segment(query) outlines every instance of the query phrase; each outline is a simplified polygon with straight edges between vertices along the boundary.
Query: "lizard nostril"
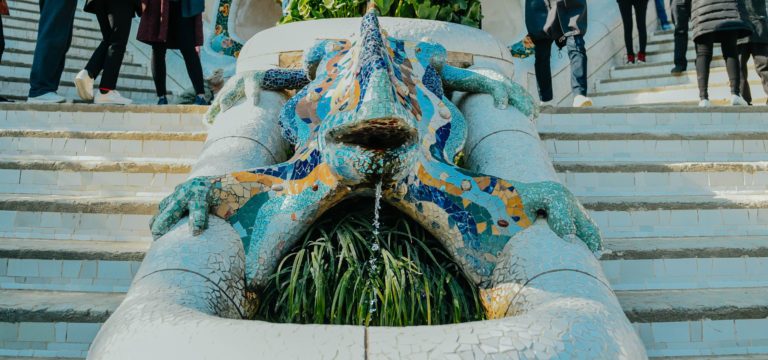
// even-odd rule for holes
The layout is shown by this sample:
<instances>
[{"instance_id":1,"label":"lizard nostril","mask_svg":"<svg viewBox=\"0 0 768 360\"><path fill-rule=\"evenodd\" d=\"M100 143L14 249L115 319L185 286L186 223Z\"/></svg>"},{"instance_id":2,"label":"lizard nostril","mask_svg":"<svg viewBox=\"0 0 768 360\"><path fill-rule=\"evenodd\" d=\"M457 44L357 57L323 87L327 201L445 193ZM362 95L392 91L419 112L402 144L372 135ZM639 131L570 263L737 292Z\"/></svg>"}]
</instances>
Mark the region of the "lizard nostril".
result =
<instances>
[{"instance_id":1,"label":"lizard nostril","mask_svg":"<svg viewBox=\"0 0 768 360\"><path fill-rule=\"evenodd\" d=\"M375 150L385 150L398 148L408 143L413 142L416 136L415 129L409 126L402 120L393 118L383 118L363 122L343 128L333 134L332 137L335 142L359 146L363 148Z\"/></svg>"}]
</instances>

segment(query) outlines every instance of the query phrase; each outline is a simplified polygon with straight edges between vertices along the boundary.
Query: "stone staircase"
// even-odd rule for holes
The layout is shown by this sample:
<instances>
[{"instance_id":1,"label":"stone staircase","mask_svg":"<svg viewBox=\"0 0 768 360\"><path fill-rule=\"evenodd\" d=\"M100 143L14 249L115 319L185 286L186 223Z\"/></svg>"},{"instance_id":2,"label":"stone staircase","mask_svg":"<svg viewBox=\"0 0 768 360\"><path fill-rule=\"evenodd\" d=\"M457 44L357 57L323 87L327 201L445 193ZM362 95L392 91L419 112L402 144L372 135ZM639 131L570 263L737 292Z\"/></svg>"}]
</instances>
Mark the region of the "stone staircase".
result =
<instances>
[{"instance_id":1,"label":"stone staircase","mask_svg":"<svg viewBox=\"0 0 768 360\"><path fill-rule=\"evenodd\" d=\"M762 108L711 108L657 106L628 108L556 109L538 119L537 127L563 181L582 201L602 230L607 250L601 260L606 274L652 357L686 356L697 359L720 355L735 358L768 358L768 130L768 113Z\"/></svg>"},{"instance_id":2,"label":"stone staircase","mask_svg":"<svg viewBox=\"0 0 768 360\"><path fill-rule=\"evenodd\" d=\"M695 64L695 52L692 39L689 43L687 54L688 64L686 72L679 76L672 76L669 71L673 68L674 50L673 32L669 31L661 31L649 36L647 48L647 62L643 64L634 64L614 66L610 71L608 78L597 81L591 95L596 105L603 106L625 106L647 104L697 104L699 100ZM709 83L710 100L716 105L724 105L730 93L725 66L719 46L715 47ZM767 98L755 71L753 61L749 61L749 81L754 105L762 105L766 103Z\"/></svg>"},{"instance_id":3,"label":"stone staircase","mask_svg":"<svg viewBox=\"0 0 768 360\"><path fill-rule=\"evenodd\" d=\"M768 116L759 108L636 107L632 108L553 109L543 114L536 124L564 182L580 197L603 231L607 250L601 260L609 280L653 358L768 359L768 130ZM0 105L0 264L0 357L83 358L100 325L121 301L151 240L147 225L157 201L185 178L206 137L200 120L204 107L108 107L76 104L56 105Z\"/></svg>"},{"instance_id":4,"label":"stone staircase","mask_svg":"<svg viewBox=\"0 0 768 360\"><path fill-rule=\"evenodd\" d=\"M205 107L143 106L117 107L73 104L59 105L10 104L0 106L0 245L0 357L83 358L101 324L122 300L151 240L147 224L159 200L185 178L206 137L200 118Z\"/></svg>"},{"instance_id":5,"label":"stone staircase","mask_svg":"<svg viewBox=\"0 0 768 360\"><path fill-rule=\"evenodd\" d=\"M0 67L0 96L15 100L25 100L29 90L29 77L36 41L39 16L39 4L37 0L8 0L11 16L3 17L3 23L6 47ZM101 34L94 15L82 12L82 6L78 5L74 26L72 44L68 53L64 71L58 93L71 100L79 100L73 81L75 75L84 68L93 51L101 40ZM146 60L133 53L129 47L126 53L118 82L118 89L122 95L130 98L139 103L148 103L156 101L154 85Z\"/></svg>"}]
</instances>

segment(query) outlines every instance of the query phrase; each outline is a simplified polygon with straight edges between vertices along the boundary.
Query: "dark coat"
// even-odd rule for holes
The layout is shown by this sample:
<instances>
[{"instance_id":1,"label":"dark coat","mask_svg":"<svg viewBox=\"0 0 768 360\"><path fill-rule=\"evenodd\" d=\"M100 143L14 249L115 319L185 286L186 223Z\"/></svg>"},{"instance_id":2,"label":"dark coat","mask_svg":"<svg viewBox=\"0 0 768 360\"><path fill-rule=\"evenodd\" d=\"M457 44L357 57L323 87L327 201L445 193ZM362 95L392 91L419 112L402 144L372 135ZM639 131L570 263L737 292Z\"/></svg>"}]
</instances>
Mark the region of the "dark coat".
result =
<instances>
[{"instance_id":1,"label":"dark coat","mask_svg":"<svg viewBox=\"0 0 768 360\"><path fill-rule=\"evenodd\" d=\"M86 0L84 8L84 11L90 13L94 13L94 14L102 12L102 6L108 1L115 1L113 0ZM135 5L136 16L141 16L141 0L120 0L123 1L134 1Z\"/></svg>"},{"instance_id":2,"label":"dark coat","mask_svg":"<svg viewBox=\"0 0 768 360\"><path fill-rule=\"evenodd\" d=\"M718 36L719 33L726 32L735 32L738 38L751 35L752 31L752 27L746 20L746 10L744 6L744 0L692 0L691 6L691 18L694 41L706 41L706 37Z\"/></svg>"},{"instance_id":3,"label":"dark coat","mask_svg":"<svg viewBox=\"0 0 768 360\"><path fill-rule=\"evenodd\" d=\"M587 0L526 0L525 5L525 20L527 29L532 38L537 39L551 39L558 40L564 37L576 35L584 35L587 30Z\"/></svg>"},{"instance_id":4,"label":"dark coat","mask_svg":"<svg viewBox=\"0 0 768 360\"><path fill-rule=\"evenodd\" d=\"M170 0L140 0L144 7L137 35L138 40L148 44L164 44L170 49L178 48L178 44L169 41L169 24ZM195 22L195 45L200 47L203 43L202 14L198 13L195 17L194 24ZM189 0L181 0L182 9L190 7L186 4Z\"/></svg>"},{"instance_id":5,"label":"dark coat","mask_svg":"<svg viewBox=\"0 0 768 360\"><path fill-rule=\"evenodd\" d=\"M766 9L766 0L745 0L747 20L750 21L753 27L753 33L750 37L746 37L739 40L739 44L752 43L760 43L764 44L768 43L768 12Z\"/></svg>"}]
</instances>

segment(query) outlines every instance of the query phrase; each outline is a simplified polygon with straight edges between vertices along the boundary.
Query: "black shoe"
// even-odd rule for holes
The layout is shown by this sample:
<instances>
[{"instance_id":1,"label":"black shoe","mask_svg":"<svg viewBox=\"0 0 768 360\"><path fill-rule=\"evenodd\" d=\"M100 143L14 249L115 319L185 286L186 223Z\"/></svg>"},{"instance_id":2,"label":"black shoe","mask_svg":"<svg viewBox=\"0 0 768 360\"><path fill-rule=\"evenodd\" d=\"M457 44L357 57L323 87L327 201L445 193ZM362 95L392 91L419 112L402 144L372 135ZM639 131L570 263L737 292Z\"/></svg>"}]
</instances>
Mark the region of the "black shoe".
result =
<instances>
[{"instance_id":1,"label":"black shoe","mask_svg":"<svg viewBox=\"0 0 768 360\"><path fill-rule=\"evenodd\" d=\"M209 103L203 96L196 96L194 103L194 105L203 105L205 106L210 105L210 101Z\"/></svg>"},{"instance_id":2,"label":"black shoe","mask_svg":"<svg viewBox=\"0 0 768 360\"><path fill-rule=\"evenodd\" d=\"M682 75L686 70L686 68L676 66L671 70L671 74L677 76Z\"/></svg>"},{"instance_id":3,"label":"black shoe","mask_svg":"<svg viewBox=\"0 0 768 360\"><path fill-rule=\"evenodd\" d=\"M9 103L13 102L13 101L6 98L2 96L0 96L0 103Z\"/></svg>"},{"instance_id":4,"label":"black shoe","mask_svg":"<svg viewBox=\"0 0 768 360\"><path fill-rule=\"evenodd\" d=\"M168 105L168 102L167 97L163 96L164 97L159 97L157 104L158 105Z\"/></svg>"}]
</instances>

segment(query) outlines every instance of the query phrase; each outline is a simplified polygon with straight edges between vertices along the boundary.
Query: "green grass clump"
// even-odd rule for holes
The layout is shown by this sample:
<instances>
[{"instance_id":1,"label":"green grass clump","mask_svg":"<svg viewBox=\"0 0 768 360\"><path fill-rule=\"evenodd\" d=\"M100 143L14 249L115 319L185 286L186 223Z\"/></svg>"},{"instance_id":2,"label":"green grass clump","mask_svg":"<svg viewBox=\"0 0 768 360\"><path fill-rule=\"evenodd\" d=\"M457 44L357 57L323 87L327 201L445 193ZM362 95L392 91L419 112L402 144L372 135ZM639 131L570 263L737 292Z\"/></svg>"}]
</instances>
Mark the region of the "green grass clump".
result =
<instances>
[{"instance_id":1,"label":"green grass clump","mask_svg":"<svg viewBox=\"0 0 768 360\"><path fill-rule=\"evenodd\" d=\"M432 325L481 320L484 316L476 287L466 278L441 245L417 224L390 207L383 208L379 238L380 251L373 251L373 201L344 203L312 226L299 245L284 258L266 288L261 290L255 318L272 322L390 326ZM372 256L377 258L376 270L372 270L369 263ZM375 299L376 311L370 312L370 299Z\"/></svg>"}]
</instances>

